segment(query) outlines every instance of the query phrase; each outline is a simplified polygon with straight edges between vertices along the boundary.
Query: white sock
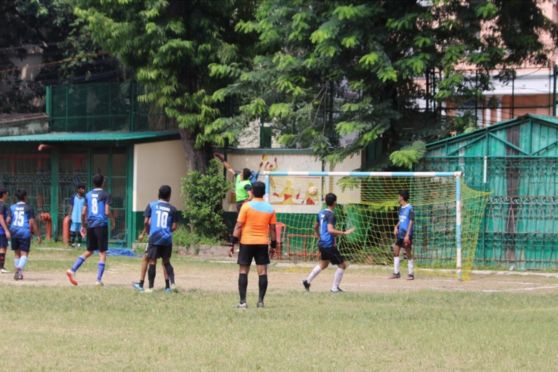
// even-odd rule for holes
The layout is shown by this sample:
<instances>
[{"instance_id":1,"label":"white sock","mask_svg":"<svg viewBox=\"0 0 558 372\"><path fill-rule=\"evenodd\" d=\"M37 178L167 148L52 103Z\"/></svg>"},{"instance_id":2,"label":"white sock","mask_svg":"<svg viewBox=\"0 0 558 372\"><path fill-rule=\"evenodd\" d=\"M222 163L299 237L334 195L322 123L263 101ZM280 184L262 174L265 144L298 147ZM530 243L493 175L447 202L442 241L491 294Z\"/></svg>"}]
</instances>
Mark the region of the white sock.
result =
<instances>
[{"instance_id":1,"label":"white sock","mask_svg":"<svg viewBox=\"0 0 558 372\"><path fill-rule=\"evenodd\" d=\"M19 258L14 258L14 267L17 269L19 266Z\"/></svg>"},{"instance_id":2,"label":"white sock","mask_svg":"<svg viewBox=\"0 0 558 372\"><path fill-rule=\"evenodd\" d=\"M413 259L409 259L408 262L408 271L409 275L413 275L414 273L414 261Z\"/></svg>"},{"instance_id":3,"label":"white sock","mask_svg":"<svg viewBox=\"0 0 558 372\"><path fill-rule=\"evenodd\" d=\"M311 283L314 278L320 273L322 269L320 269L322 268L318 265L317 264L308 276L306 280L309 283Z\"/></svg>"},{"instance_id":4,"label":"white sock","mask_svg":"<svg viewBox=\"0 0 558 372\"><path fill-rule=\"evenodd\" d=\"M22 256L19 261L18 269L23 270L25 268L28 258L27 256Z\"/></svg>"},{"instance_id":5,"label":"white sock","mask_svg":"<svg viewBox=\"0 0 558 372\"><path fill-rule=\"evenodd\" d=\"M397 274L400 272L400 257L394 257L394 273Z\"/></svg>"},{"instance_id":6,"label":"white sock","mask_svg":"<svg viewBox=\"0 0 558 372\"><path fill-rule=\"evenodd\" d=\"M333 284L332 288L333 290L337 290L338 289L344 274L344 270L340 268L337 268L336 272L335 272Z\"/></svg>"}]
</instances>

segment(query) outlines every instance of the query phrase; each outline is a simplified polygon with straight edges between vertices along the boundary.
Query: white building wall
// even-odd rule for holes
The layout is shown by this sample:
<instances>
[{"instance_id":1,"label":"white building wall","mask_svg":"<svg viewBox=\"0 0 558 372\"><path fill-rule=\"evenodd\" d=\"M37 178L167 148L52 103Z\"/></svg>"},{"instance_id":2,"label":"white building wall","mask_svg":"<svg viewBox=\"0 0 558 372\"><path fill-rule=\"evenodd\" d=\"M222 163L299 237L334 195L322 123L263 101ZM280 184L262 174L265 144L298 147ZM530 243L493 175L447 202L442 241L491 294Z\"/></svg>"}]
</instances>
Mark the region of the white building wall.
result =
<instances>
[{"instance_id":1,"label":"white building wall","mask_svg":"<svg viewBox=\"0 0 558 372\"><path fill-rule=\"evenodd\" d=\"M171 203L179 209L183 209L180 187L181 185L181 178L185 176L187 171L187 165L182 144L180 140L172 140L134 145L134 178L133 211L142 211L150 201L157 199L158 191L159 187L164 184L171 186L172 190Z\"/></svg>"}]
</instances>

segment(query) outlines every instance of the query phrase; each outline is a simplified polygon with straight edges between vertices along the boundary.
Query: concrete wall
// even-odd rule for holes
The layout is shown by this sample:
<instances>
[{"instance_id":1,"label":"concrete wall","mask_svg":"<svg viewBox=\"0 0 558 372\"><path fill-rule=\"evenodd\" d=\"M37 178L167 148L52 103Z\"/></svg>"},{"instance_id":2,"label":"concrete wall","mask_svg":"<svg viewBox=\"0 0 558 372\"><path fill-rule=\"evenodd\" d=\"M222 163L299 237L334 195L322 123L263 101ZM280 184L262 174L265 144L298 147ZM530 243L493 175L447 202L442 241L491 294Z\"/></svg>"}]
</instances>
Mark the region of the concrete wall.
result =
<instances>
[{"instance_id":1,"label":"concrete wall","mask_svg":"<svg viewBox=\"0 0 558 372\"><path fill-rule=\"evenodd\" d=\"M280 213L315 213L320 209L323 196L329 192L337 193L340 203L360 202L360 190L348 190L342 191L338 185L339 177L270 177L270 201L274 206L276 211ZM324 164L311 153L290 153L284 150L279 152L271 150L267 153L263 150L258 152L237 152L228 155L228 161L236 171L240 171L245 167L253 170L284 171L350 171L361 168L361 155L354 156L333 167L328 164ZM232 190L224 201L224 211L235 211L235 196ZM232 176L228 174L229 181L233 182ZM264 178L261 174L259 179L263 182Z\"/></svg>"},{"instance_id":2,"label":"concrete wall","mask_svg":"<svg viewBox=\"0 0 558 372\"><path fill-rule=\"evenodd\" d=\"M157 198L158 189L163 184L168 184L172 189L171 203L179 209L183 208L180 190L180 184L181 178L187 173L187 166L182 144L180 140L166 141L134 145L134 182L133 211L142 211L149 202Z\"/></svg>"}]
</instances>

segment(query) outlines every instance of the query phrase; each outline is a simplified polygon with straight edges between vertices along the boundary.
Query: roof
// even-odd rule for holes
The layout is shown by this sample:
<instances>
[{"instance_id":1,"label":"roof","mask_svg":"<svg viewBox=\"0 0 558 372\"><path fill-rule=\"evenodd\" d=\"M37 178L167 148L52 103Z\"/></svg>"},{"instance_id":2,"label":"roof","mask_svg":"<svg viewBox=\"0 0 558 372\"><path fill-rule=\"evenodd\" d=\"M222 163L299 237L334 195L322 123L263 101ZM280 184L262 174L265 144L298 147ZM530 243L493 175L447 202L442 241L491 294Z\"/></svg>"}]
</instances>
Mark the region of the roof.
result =
<instances>
[{"instance_id":1,"label":"roof","mask_svg":"<svg viewBox=\"0 0 558 372\"><path fill-rule=\"evenodd\" d=\"M178 131L144 131L142 132L53 132L42 134L11 136L0 137L0 143L17 143L26 142L47 143L70 142L146 142L180 138Z\"/></svg>"},{"instance_id":2,"label":"roof","mask_svg":"<svg viewBox=\"0 0 558 372\"><path fill-rule=\"evenodd\" d=\"M43 113L13 113L11 114L0 114L0 125L13 124L22 122L33 121L48 121L48 116Z\"/></svg>"},{"instance_id":3,"label":"roof","mask_svg":"<svg viewBox=\"0 0 558 372\"><path fill-rule=\"evenodd\" d=\"M504 128L504 127L518 125L530 119L534 119L545 124L558 127L558 117L535 114L528 114L508 120L499 122L493 125L470 132L428 143L426 148L438 147L439 145L443 145L450 142L459 142L474 137L476 137L487 132L497 131Z\"/></svg>"},{"instance_id":4,"label":"roof","mask_svg":"<svg viewBox=\"0 0 558 372\"><path fill-rule=\"evenodd\" d=\"M246 155L251 154L282 155L313 155L313 150L309 148L302 149L286 148L223 148L219 148L218 151L229 154L233 154Z\"/></svg>"},{"instance_id":5,"label":"roof","mask_svg":"<svg viewBox=\"0 0 558 372\"><path fill-rule=\"evenodd\" d=\"M517 118L497 123L497 124L468 133L448 138L428 144L426 158L445 158L449 157L470 158L488 157L493 158L510 158L514 157L525 158L558 158L558 118L544 115L528 114Z\"/></svg>"}]
</instances>

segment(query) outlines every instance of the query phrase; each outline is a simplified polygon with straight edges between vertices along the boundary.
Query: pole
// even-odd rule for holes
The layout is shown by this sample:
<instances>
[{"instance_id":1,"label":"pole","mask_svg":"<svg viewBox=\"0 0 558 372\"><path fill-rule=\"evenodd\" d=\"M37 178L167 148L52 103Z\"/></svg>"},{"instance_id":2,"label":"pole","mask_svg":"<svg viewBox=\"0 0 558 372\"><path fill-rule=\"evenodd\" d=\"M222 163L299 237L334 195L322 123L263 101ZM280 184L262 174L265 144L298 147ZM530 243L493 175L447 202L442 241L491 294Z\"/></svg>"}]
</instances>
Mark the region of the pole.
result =
<instances>
[{"instance_id":1,"label":"pole","mask_svg":"<svg viewBox=\"0 0 558 372\"><path fill-rule=\"evenodd\" d=\"M265 193L264 200L267 202L269 202L270 198L270 177L269 175L265 175L264 179L265 185Z\"/></svg>"},{"instance_id":2,"label":"pole","mask_svg":"<svg viewBox=\"0 0 558 372\"><path fill-rule=\"evenodd\" d=\"M556 117L556 110L557 90L557 80L558 70L558 66L554 65L553 72L553 84L552 103L552 115Z\"/></svg>"},{"instance_id":3,"label":"pole","mask_svg":"<svg viewBox=\"0 0 558 372\"><path fill-rule=\"evenodd\" d=\"M54 149L51 153L50 160L51 158L51 181L50 190L51 194L50 201L50 206L49 211L51 215L52 227L52 239L56 241L58 237L59 205L59 190L60 186L59 181L59 164L60 154L58 149Z\"/></svg>"},{"instance_id":4,"label":"pole","mask_svg":"<svg viewBox=\"0 0 558 372\"><path fill-rule=\"evenodd\" d=\"M461 174L457 174L455 178L456 196L455 195L456 201L456 260L457 278L460 282L462 279L462 212L461 189Z\"/></svg>"},{"instance_id":5,"label":"pole","mask_svg":"<svg viewBox=\"0 0 558 372\"><path fill-rule=\"evenodd\" d=\"M512 99L511 116L510 114L511 118L509 119L513 119L515 114L515 71L512 77Z\"/></svg>"},{"instance_id":6,"label":"pole","mask_svg":"<svg viewBox=\"0 0 558 372\"><path fill-rule=\"evenodd\" d=\"M483 163L483 183L485 184L487 183L487 179L488 161L488 157L486 156L484 156Z\"/></svg>"}]
</instances>

